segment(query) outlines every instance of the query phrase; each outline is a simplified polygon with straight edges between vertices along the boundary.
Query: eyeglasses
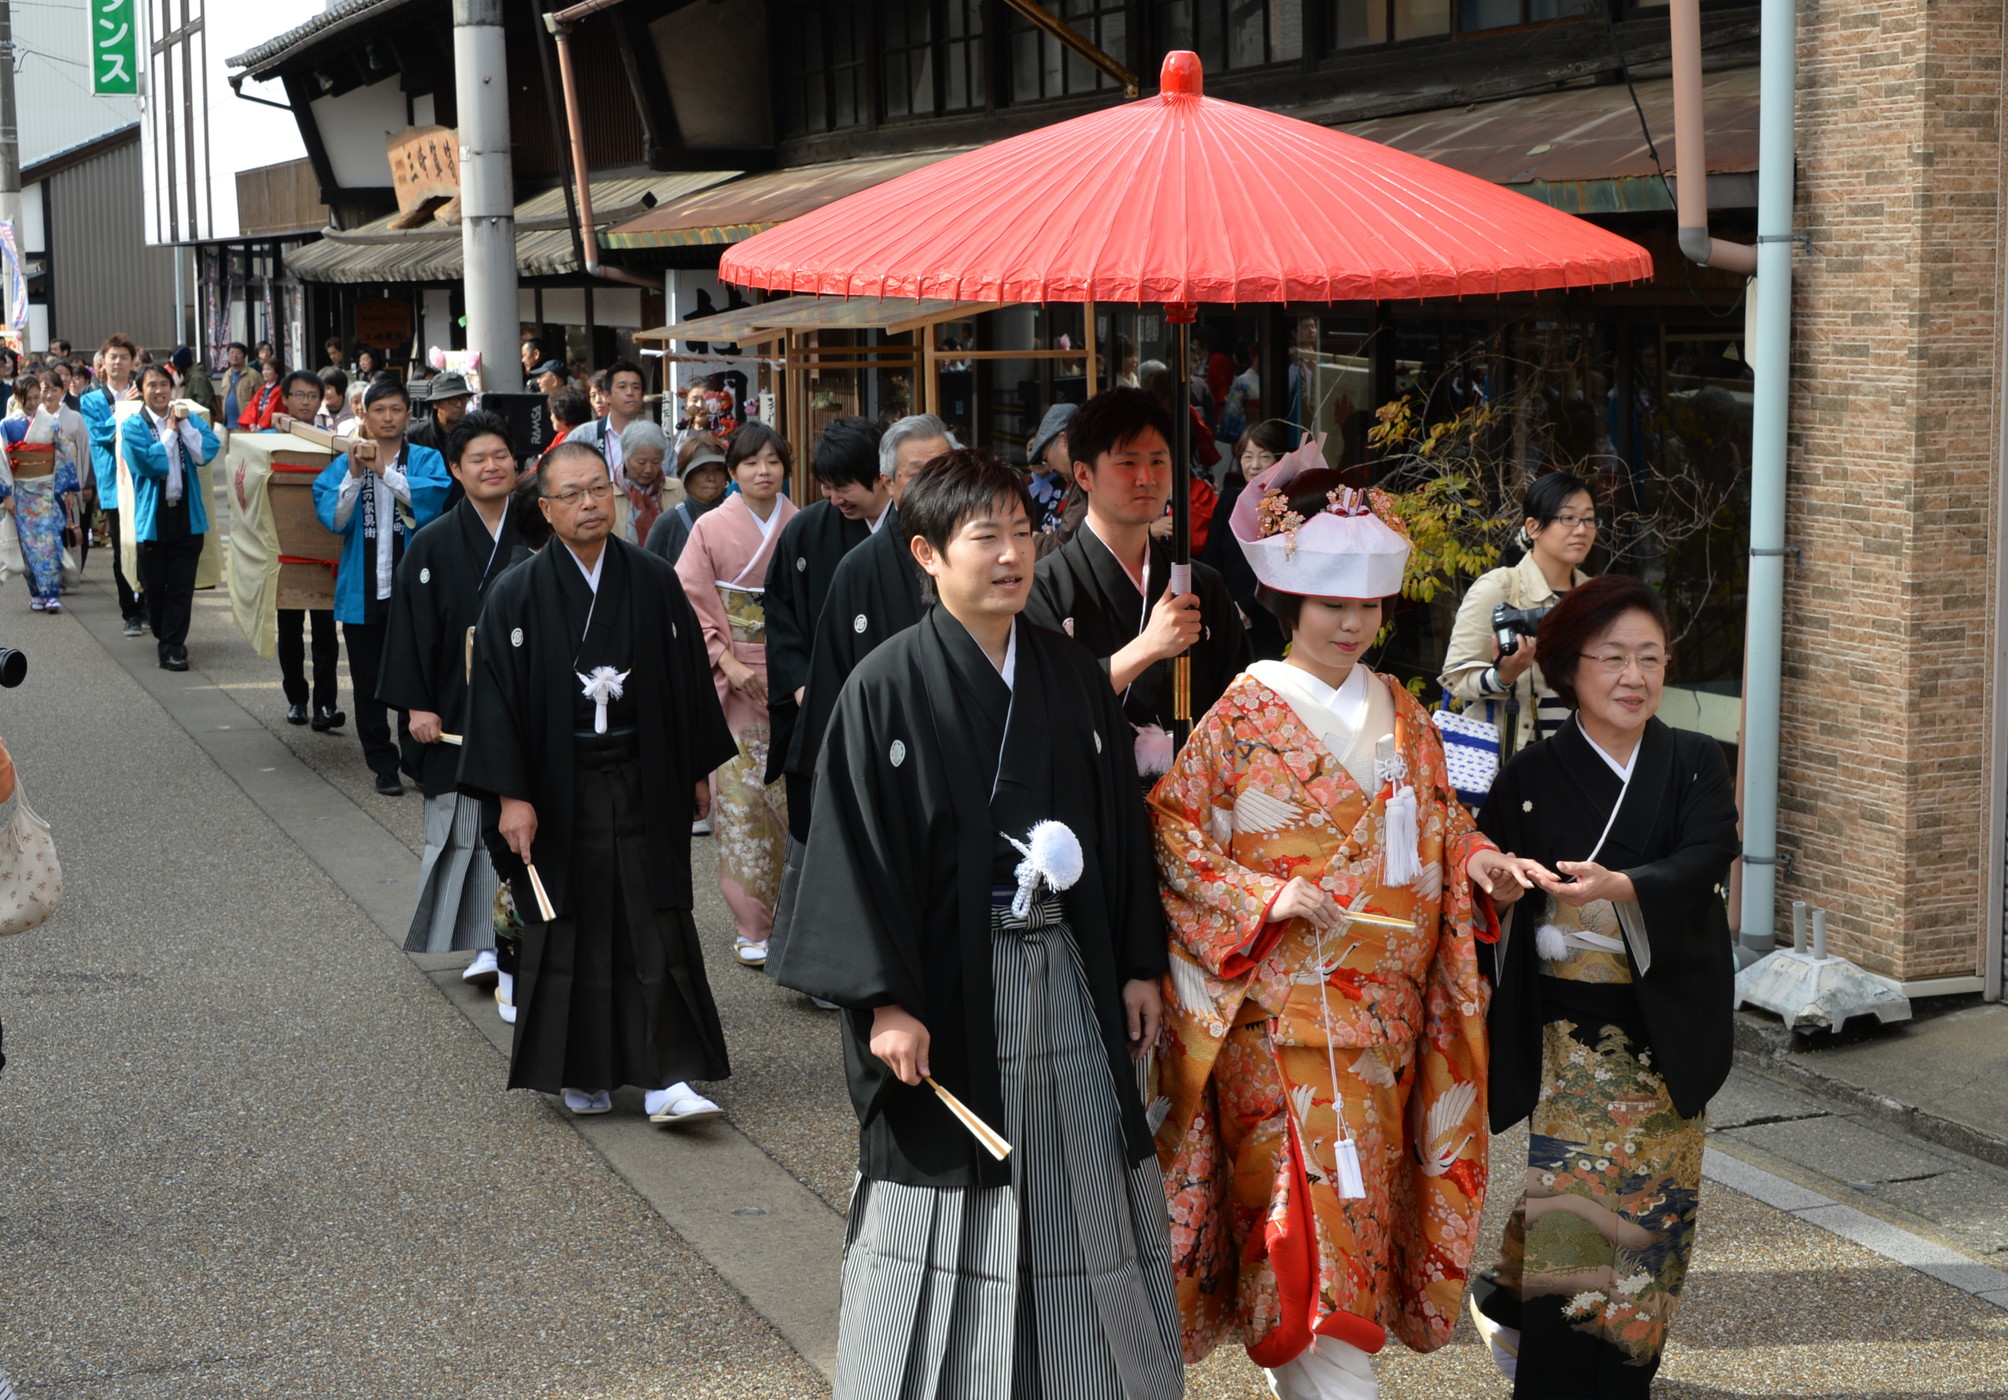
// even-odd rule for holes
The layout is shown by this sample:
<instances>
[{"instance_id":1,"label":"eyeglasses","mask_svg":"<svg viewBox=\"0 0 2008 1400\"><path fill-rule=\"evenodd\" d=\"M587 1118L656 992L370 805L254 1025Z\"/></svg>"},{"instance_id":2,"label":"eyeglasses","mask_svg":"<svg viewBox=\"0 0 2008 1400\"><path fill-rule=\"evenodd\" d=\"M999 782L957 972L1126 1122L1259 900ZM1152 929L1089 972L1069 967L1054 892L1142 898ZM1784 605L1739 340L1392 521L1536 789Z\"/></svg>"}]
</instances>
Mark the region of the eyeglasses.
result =
<instances>
[{"instance_id":1,"label":"eyeglasses","mask_svg":"<svg viewBox=\"0 0 2008 1400\"><path fill-rule=\"evenodd\" d=\"M1566 533L1571 533L1580 527L1595 532L1599 527L1599 520L1595 515L1583 516L1576 516L1568 514L1559 514L1553 518L1553 523L1560 525Z\"/></svg>"},{"instance_id":2,"label":"eyeglasses","mask_svg":"<svg viewBox=\"0 0 2008 1400\"><path fill-rule=\"evenodd\" d=\"M585 488L573 487L558 493L545 493L544 499L555 501L568 508L576 507L584 498L589 497L597 502L608 500L614 495L614 487L611 481L604 481Z\"/></svg>"},{"instance_id":3,"label":"eyeglasses","mask_svg":"<svg viewBox=\"0 0 2008 1400\"><path fill-rule=\"evenodd\" d=\"M1580 659L1591 661L1604 673L1611 676L1621 676L1635 663L1643 676L1654 676L1664 671L1667 661L1665 655L1654 653L1624 653L1615 652L1606 654L1578 653Z\"/></svg>"}]
</instances>

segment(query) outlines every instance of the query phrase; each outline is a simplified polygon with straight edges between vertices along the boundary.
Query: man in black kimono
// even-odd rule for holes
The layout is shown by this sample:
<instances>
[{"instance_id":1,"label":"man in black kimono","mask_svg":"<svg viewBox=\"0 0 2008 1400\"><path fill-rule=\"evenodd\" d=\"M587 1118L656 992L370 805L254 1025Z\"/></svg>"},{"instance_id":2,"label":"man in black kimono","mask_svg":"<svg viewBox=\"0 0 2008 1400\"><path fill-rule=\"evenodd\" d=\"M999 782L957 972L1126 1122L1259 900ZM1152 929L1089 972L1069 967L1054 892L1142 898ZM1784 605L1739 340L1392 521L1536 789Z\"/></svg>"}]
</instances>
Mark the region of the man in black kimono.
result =
<instances>
[{"instance_id":1,"label":"man in black kimono","mask_svg":"<svg viewBox=\"0 0 2008 1400\"><path fill-rule=\"evenodd\" d=\"M1087 517L1069 542L1040 561L1027 615L1032 621L1072 636L1102 663L1134 731L1139 774L1146 785L1169 769L1174 753L1170 735L1174 719L1172 658L1190 652L1192 721L1201 718L1254 656L1234 602L1216 570L1193 562L1189 592L1173 592L1169 551L1162 531L1172 484L1171 421L1159 402L1143 390L1121 387L1091 397L1070 419L1067 435L1077 483L1087 497Z\"/></svg>"},{"instance_id":2,"label":"man in black kimono","mask_svg":"<svg viewBox=\"0 0 2008 1400\"><path fill-rule=\"evenodd\" d=\"M574 1112L606 1112L614 1087L637 1084L652 1122L687 1122L721 1113L687 1083L729 1075L726 1051L691 915L690 820L707 809L707 775L737 752L712 687L702 630L673 570L655 556L611 537L615 489L602 458L591 447L562 443L546 454L538 468L539 505L555 536L540 554L491 583L477 628L459 785L489 802L517 908L525 917L510 1086L559 1093ZM539 913L539 879L553 917Z\"/></svg>"},{"instance_id":3,"label":"man in black kimono","mask_svg":"<svg viewBox=\"0 0 2008 1400\"><path fill-rule=\"evenodd\" d=\"M1166 951L1150 845L1123 718L1104 675L1080 649L1020 618L1033 573L1032 514L1021 477L989 454L958 451L924 468L904 498L901 515L941 604L864 660L845 687L821 753L802 887L816 891L818 916L794 927L786 982L842 1006L850 1088L861 1127L860 1172L846 1248L835 1396L840 1400L1039 1394L1081 1400L1168 1400L1183 1393L1164 1194L1131 1060L1155 1040ZM998 1161L951 1110L937 1085L1010 1143L1009 1157Z\"/></svg>"},{"instance_id":4,"label":"man in black kimono","mask_svg":"<svg viewBox=\"0 0 2008 1400\"><path fill-rule=\"evenodd\" d=\"M378 699L403 712L400 733L403 769L422 788L426 801L420 891L405 947L410 952L478 951L469 980L485 980L498 975L492 936L496 875L481 841L481 802L457 789L461 739L465 731L471 639L489 585L510 563L518 540L508 506L517 473L505 421L482 411L459 420L445 442L446 463L463 494L460 502L416 534L400 562L392 595Z\"/></svg>"},{"instance_id":5,"label":"man in black kimono","mask_svg":"<svg viewBox=\"0 0 2008 1400\"><path fill-rule=\"evenodd\" d=\"M785 781L789 821L788 844L767 954L771 962L784 948L797 901L802 851L810 827L816 749L835 691L826 695L813 738L801 732L815 645L835 575L861 542L842 556L826 560L831 572L819 586L805 633L798 641L791 639L778 663L771 605L769 611L768 648L770 711L774 735L766 781ZM892 479L949 450L953 443L945 423L934 415L916 415L898 420L882 434L864 419L840 419L830 424L819 441L813 469L829 494L825 505L865 523L870 539L889 537L885 526L893 515ZM768 589L776 587L789 554L788 531L796 531L815 506L791 520L769 568ZM794 571L798 581L814 571L797 567Z\"/></svg>"}]
</instances>

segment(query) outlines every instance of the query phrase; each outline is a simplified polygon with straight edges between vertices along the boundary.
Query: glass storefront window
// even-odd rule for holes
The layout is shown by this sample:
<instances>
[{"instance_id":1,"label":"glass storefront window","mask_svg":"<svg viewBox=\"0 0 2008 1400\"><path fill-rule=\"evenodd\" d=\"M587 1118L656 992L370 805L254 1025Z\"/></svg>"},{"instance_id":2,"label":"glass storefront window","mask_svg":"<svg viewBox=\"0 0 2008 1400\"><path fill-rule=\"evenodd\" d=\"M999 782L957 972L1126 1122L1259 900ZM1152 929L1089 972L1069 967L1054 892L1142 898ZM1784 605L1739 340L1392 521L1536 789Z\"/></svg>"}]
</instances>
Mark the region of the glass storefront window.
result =
<instances>
[{"instance_id":1,"label":"glass storefront window","mask_svg":"<svg viewBox=\"0 0 2008 1400\"><path fill-rule=\"evenodd\" d=\"M1021 305L935 326L931 332L938 355L939 412L965 444L985 448L1014 463L1023 463L1026 444L1049 405L1058 402L1082 403L1089 397L1084 306L1057 303L1049 305ZM1013 352L1032 352L1019 359Z\"/></svg>"},{"instance_id":2,"label":"glass storefront window","mask_svg":"<svg viewBox=\"0 0 2008 1400\"><path fill-rule=\"evenodd\" d=\"M1113 80L1051 36L1037 29L1030 20L1016 15L1011 30L1012 101L1025 102L1089 92L1114 86ZM1128 29L1126 0L1048 0L1048 8L1103 51L1121 60L1127 55Z\"/></svg>"},{"instance_id":3,"label":"glass storefront window","mask_svg":"<svg viewBox=\"0 0 2008 1400\"><path fill-rule=\"evenodd\" d=\"M1162 49L1191 49L1199 54L1204 65L1211 71L1237 70L1299 59L1303 56L1303 0L1159 0L1156 9L1158 38Z\"/></svg>"}]
</instances>

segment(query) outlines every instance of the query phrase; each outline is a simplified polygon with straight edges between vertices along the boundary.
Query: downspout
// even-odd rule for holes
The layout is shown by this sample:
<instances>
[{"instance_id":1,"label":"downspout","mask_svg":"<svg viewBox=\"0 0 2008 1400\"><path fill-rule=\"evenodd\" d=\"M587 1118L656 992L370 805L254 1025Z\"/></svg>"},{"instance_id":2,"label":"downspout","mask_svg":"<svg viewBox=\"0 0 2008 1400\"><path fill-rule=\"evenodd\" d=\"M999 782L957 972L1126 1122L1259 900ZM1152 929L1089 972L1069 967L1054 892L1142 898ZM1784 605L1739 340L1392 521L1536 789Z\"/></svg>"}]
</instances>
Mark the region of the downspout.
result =
<instances>
[{"instance_id":1,"label":"downspout","mask_svg":"<svg viewBox=\"0 0 2008 1400\"><path fill-rule=\"evenodd\" d=\"M1746 717L1741 755L1745 773L1740 938L1745 948L1760 955L1776 946L1774 927L1778 858L1777 841L1782 679L1788 415L1791 386L1792 264L1794 215L1796 39L1795 0L1762 0L1761 25L1759 196L1755 299L1757 331L1753 410L1751 500L1744 690ZM1694 15L1697 0L1674 0L1676 36L1682 11ZM1681 180L1683 204L1690 182ZM1681 164L1686 169L1687 150L1683 142Z\"/></svg>"},{"instance_id":2,"label":"downspout","mask_svg":"<svg viewBox=\"0 0 2008 1400\"><path fill-rule=\"evenodd\" d=\"M663 280L619 268L606 267L600 263L584 143L573 65L569 49L569 24L560 21L560 15L575 15L607 7L596 0L588 0L587 4L543 15L544 23L555 40L578 204L578 232L582 241L584 271L592 277L660 291Z\"/></svg>"},{"instance_id":3,"label":"downspout","mask_svg":"<svg viewBox=\"0 0 2008 1400\"><path fill-rule=\"evenodd\" d=\"M1670 0L1671 47L1675 112L1676 201L1679 245L1683 255L1696 264L1748 276L1757 272L1758 254L1750 246L1713 239L1709 233L1705 121L1702 74L1700 0ZM1769 4L1762 23L1770 23ZM1769 92L1767 67L1764 91Z\"/></svg>"}]
</instances>

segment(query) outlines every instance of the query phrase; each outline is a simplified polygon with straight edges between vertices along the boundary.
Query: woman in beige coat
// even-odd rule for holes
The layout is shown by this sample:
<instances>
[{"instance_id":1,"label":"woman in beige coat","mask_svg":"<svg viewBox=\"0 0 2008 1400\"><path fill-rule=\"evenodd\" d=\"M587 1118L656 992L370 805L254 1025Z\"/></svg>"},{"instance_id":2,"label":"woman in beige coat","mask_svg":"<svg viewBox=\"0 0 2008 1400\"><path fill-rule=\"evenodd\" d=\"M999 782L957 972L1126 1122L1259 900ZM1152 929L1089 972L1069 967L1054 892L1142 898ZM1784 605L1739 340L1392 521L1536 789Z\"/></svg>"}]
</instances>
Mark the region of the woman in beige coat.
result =
<instances>
[{"instance_id":1,"label":"woman in beige coat","mask_svg":"<svg viewBox=\"0 0 2008 1400\"><path fill-rule=\"evenodd\" d=\"M1521 637L1513 652L1501 656L1492 626L1495 607L1541 610L1552 608L1569 589L1590 577L1580 567L1597 541L1598 520L1595 500L1586 484L1570 473L1555 471L1534 479L1523 498L1525 554L1514 564L1492 569L1474 582L1459 607L1440 680L1445 693L1470 707L1493 700L1501 742L1501 761L1547 735L1567 717L1568 710L1545 683L1536 665L1531 635Z\"/></svg>"}]
</instances>

